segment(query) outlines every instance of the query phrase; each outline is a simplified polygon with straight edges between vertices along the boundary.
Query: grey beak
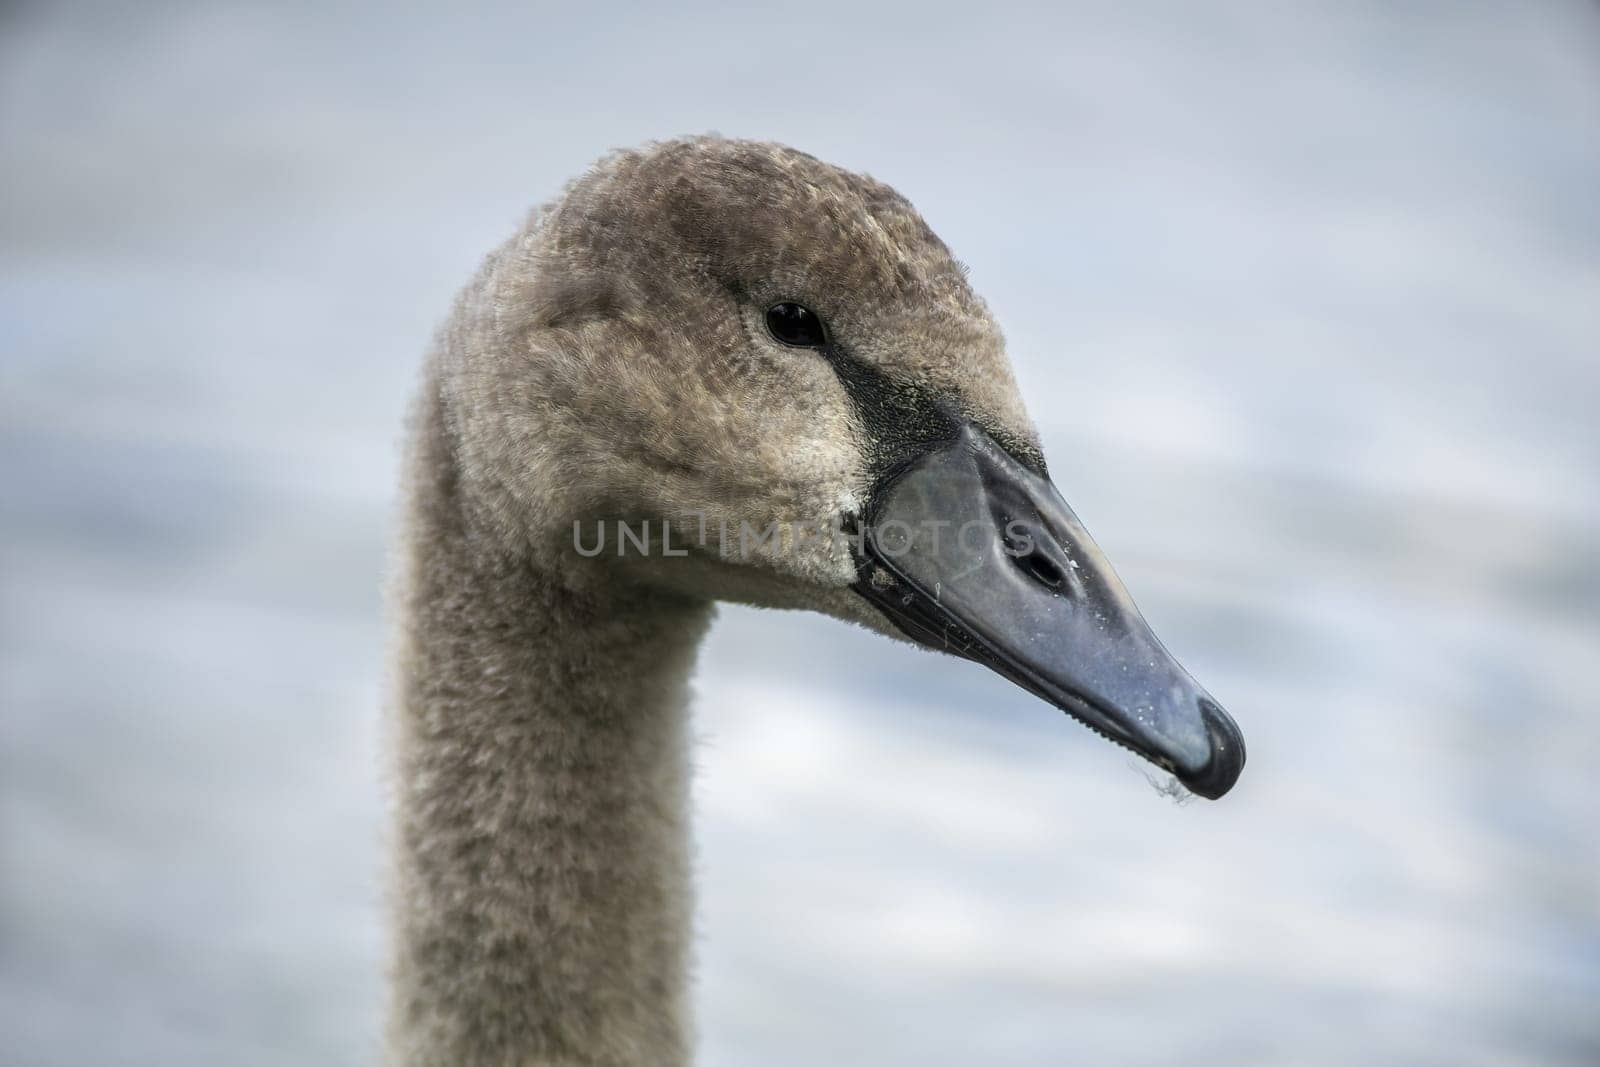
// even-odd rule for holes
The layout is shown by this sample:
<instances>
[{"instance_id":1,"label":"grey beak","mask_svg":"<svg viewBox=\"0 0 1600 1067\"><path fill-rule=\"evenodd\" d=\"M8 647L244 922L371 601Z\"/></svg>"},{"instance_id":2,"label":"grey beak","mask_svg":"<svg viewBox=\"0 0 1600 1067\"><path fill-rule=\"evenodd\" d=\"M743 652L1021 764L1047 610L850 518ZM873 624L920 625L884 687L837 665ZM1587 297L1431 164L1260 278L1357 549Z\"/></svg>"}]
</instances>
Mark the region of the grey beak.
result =
<instances>
[{"instance_id":1,"label":"grey beak","mask_svg":"<svg viewBox=\"0 0 1600 1067\"><path fill-rule=\"evenodd\" d=\"M1246 762L1243 738L1236 724L1161 645L1087 530L1048 479L1027 468L971 422L963 422L955 439L923 453L880 484L869 507L859 549L857 588L903 631L922 644L978 661L1175 775L1191 791L1207 798L1219 798L1233 786Z\"/></svg>"}]
</instances>

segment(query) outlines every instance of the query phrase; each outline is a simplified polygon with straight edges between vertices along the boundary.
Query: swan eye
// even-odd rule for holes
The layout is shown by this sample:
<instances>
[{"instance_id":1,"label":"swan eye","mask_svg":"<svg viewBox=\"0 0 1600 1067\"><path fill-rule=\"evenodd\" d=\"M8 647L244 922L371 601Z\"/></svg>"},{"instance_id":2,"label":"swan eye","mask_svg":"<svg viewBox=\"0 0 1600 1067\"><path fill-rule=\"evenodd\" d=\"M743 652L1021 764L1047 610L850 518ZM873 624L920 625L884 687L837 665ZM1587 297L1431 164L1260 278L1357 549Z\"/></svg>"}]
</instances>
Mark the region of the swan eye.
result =
<instances>
[{"instance_id":1,"label":"swan eye","mask_svg":"<svg viewBox=\"0 0 1600 1067\"><path fill-rule=\"evenodd\" d=\"M796 347L821 347L828 343L826 329L820 317L804 306L793 302L781 302L770 307L766 313L766 323L769 331L774 338L783 344Z\"/></svg>"}]
</instances>

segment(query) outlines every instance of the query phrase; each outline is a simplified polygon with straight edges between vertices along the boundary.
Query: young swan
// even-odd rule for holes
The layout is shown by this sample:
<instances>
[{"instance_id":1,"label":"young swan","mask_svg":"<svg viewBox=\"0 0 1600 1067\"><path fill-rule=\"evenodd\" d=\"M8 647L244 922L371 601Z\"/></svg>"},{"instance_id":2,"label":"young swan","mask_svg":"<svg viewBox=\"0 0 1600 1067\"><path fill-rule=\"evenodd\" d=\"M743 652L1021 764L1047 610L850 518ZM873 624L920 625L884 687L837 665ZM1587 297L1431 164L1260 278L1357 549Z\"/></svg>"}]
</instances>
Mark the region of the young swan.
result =
<instances>
[{"instance_id":1,"label":"young swan","mask_svg":"<svg viewBox=\"0 0 1600 1067\"><path fill-rule=\"evenodd\" d=\"M1152 636L1098 549L1050 483L994 323L958 264L907 201L886 186L778 145L696 137L604 159L493 254L461 296L429 360L412 424L399 581L396 955L390 1029L392 1059L412 1065L680 1065L690 1054L685 988L690 926L685 681L715 600L813 609L984 663L1213 798L1232 786L1245 760L1239 730Z\"/></svg>"}]
</instances>

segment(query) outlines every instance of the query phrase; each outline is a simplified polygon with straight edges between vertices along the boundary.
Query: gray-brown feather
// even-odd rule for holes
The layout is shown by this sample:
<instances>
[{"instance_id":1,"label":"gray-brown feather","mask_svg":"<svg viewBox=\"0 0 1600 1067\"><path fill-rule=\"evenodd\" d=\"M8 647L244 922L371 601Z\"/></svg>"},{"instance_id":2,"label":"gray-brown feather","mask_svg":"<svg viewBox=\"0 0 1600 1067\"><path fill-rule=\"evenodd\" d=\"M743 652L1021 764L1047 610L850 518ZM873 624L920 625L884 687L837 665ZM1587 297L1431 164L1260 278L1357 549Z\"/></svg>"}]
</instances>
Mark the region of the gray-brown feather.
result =
<instances>
[{"instance_id":1,"label":"gray-brown feather","mask_svg":"<svg viewBox=\"0 0 1600 1067\"><path fill-rule=\"evenodd\" d=\"M760 311L778 299L806 302L877 372L946 401L1016 440L1035 445L994 322L958 264L905 199L886 186L778 145L695 137L606 157L492 255L458 299L428 361L410 430L404 521L395 577L395 943L389 1055L402 1064L673 1065L687 1061L691 1041L686 1009L690 914L685 695L695 652L716 598L811 609L887 631L886 623L847 588L855 576L847 553L827 542L730 559L716 532L731 525L825 520L860 507L871 476L866 432L835 372L813 352L784 349L764 333ZM584 558L571 549L574 521L664 519L713 534L688 560Z\"/></svg>"}]
</instances>

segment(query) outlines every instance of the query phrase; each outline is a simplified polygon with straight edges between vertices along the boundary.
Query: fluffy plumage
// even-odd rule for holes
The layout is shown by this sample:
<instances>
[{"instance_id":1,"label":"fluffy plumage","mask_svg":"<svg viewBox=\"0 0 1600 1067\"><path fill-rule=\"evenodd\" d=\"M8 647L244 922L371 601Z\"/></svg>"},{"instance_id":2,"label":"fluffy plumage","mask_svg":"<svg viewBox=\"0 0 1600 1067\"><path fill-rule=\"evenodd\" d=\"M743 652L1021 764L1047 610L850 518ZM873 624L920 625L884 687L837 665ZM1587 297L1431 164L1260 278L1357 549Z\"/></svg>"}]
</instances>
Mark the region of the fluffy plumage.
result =
<instances>
[{"instance_id":1,"label":"fluffy plumage","mask_svg":"<svg viewBox=\"0 0 1600 1067\"><path fill-rule=\"evenodd\" d=\"M847 551L829 538L772 542L742 555L721 531L847 517L860 509L874 477L873 434L833 369L814 352L783 347L766 334L763 309L785 299L816 309L862 362L911 392L937 397L1022 453L1038 454L995 324L959 265L907 201L887 186L778 145L695 137L614 154L595 166L493 253L460 297L428 360L413 419L396 595L396 933L390 1044L393 1061L412 1065L644 1065L684 1064L692 1042L685 1007L690 897L684 690L715 599L811 609L895 633L849 586L857 576ZM573 549L573 523L617 519L675 523L689 556L582 556Z\"/></svg>"}]
</instances>

